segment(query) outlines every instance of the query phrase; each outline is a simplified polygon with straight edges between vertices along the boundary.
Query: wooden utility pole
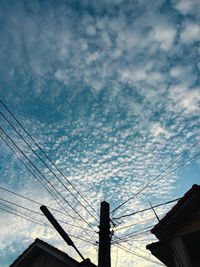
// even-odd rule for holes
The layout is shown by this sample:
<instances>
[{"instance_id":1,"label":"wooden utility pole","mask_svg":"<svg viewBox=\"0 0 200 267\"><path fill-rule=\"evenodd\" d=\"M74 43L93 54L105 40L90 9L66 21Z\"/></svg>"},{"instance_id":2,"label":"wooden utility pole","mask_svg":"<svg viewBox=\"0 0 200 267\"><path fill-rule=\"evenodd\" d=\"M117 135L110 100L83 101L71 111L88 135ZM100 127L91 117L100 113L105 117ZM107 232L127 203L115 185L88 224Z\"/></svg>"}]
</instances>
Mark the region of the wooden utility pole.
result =
<instances>
[{"instance_id":1,"label":"wooden utility pole","mask_svg":"<svg viewBox=\"0 0 200 267\"><path fill-rule=\"evenodd\" d=\"M111 236L110 229L110 212L109 203L106 202L106 201L102 201L104 202L101 202L100 215L100 223L99 230L100 228L99 235L99 244L98 263L98 267L111 267L110 247Z\"/></svg>"}]
</instances>

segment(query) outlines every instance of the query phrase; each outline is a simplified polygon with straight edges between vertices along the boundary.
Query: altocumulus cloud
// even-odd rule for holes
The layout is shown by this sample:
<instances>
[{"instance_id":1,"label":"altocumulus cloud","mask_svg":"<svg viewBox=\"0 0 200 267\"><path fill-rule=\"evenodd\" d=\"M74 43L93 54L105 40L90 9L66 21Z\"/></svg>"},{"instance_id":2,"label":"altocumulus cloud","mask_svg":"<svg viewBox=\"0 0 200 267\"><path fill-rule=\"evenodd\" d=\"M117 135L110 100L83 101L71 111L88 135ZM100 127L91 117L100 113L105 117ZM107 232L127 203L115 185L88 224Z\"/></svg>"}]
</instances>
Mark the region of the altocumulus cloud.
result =
<instances>
[{"instance_id":1,"label":"altocumulus cloud","mask_svg":"<svg viewBox=\"0 0 200 267\"><path fill-rule=\"evenodd\" d=\"M3 25L0 31L2 38L0 54L1 94L20 120L57 165L64 174L87 199L99 213L99 202L105 199L110 202L112 209L130 197L168 166L177 157L198 140L200 118L199 59L199 27L198 0L166 1L107 1L75 1L49 1L45 3L38 1L15 1L11 7L6 1L2 3L2 17ZM77 257L71 249L65 246L53 230L14 217L2 211L1 229L8 225L1 239L0 246L2 256L1 265L6 266L33 241L34 237L39 237ZM2 142L1 179L1 186L6 187L32 198L59 209L57 204L20 163L17 159ZM147 206L147 199L151 199L154 203L162 202L174 197L176 193L174 188L180 188L182 172L176 172L156 184L137 198L121 208L115 215L121 215ZM97 224L83 208L77 204L71 195L42 163L38 161L34 154L17 136L2 118L1 123L18 144L51 182L88 222ZM154 266L156 265L138 257L129 255L113 246L113 262L119 266ZM141 251L152 237L147 235L130 240L124 246L129 249L136 245L135 250L138 254L152 258L147 252ZM96 247L77 240L75 241L82 253L96 262ZM155 223L154 217L151 221L132 227L122 229L118 234L120 238ZM2 197L27 207L30 203L15 196L1 191ZM140 222L154 216L152 212L134 216L134 222ZM82 229L70 227L70 233L90 239ZM187 154L174 168L199 152L197 147ZM171 206L159 208L158 212L161 217ZM123 225L133 224L133 219L126 218ZM46 223L45 218L35 215L36 219ZM31 208L38 211L40 206L31 204ZM57 213L59 219L66 220L66 216ZM67 185L65 179L56 172L60 179ZM63 202L66 208L73 214L73 210ZM74 224L72 219L68 217L68 222ZM95 240L99 237L92 233ZM68 232L69 227L63 225ZM9 258L7 251L11 251ZM40 152L33 144L36 151ZM199 165L197 161L194 166Z\"/></svg>"}]
</instances>

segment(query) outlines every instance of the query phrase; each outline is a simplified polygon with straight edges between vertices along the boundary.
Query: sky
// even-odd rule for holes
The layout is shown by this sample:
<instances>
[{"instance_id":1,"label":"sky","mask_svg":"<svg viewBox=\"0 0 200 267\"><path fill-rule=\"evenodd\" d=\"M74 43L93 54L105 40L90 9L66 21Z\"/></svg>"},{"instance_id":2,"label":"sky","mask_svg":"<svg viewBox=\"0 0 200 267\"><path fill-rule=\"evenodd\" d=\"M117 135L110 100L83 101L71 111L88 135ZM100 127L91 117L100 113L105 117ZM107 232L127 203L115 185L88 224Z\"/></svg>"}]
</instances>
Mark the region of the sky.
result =
<instances>
[{"instance_id":1,"label":"sky","mask_svg":"<svg viewBox=\"0 0 200 267\"><path fill-rule=\"evenodd\" d=\"M0 0L0 98L40 147L52 161L51 163L15 120L1 102L0 107L0 155L0 266L5 267L10 265L37 237L62 250L79 261L81 260L74 250L65 244L56 232L45 225L49 223L39 210L40 205L19 196L27 197L60 211L51 210L56 219L66 222L61 224L68 234L75 235L72 240L84 256L97 263L98 248L95 244L98 239L99 212L101 200L109 202L111 211L140 191L138 195L115 211L112 218L135 212L150 206L149 201L154 205L180 197L195 183L199 184L200 157L196 156L199 152L200 130L200 0L131 0L103 0L99 1L73 0L46 1L42 0L16 1ZM148 232L142 233L157 223L152 209L120 220L112 220L118 225L114 229L113 244L111 250L113 267L127 266L146 267L160 266L158 261L145 249L146 245L157 240ZM162 217L175 203L155 208L158 216ZM26 143L20 138L15 129L22 135ZM53 191L54 197L47 191L46 187ZM75 237L80 237L85 240L80 240Z\"/></svg>"}]
</instances>

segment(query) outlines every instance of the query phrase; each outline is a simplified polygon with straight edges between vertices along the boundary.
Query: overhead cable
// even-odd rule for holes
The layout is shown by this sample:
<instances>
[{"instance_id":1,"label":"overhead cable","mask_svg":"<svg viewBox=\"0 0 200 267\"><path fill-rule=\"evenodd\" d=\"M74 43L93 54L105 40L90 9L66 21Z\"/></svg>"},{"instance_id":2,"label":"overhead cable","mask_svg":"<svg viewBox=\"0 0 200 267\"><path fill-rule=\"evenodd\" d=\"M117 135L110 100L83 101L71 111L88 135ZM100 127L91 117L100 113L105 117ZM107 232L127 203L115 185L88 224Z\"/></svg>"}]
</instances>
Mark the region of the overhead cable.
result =
<instances>
[{"instance_id":1,"label":"overhead cable","mask_svg":"<svg viewBox=\"0 0 200 267\"><path fill-rule=\"evenodd\" d=\"M16 210L15 209L4 204L0 202L0 206L1 205L6 208L10 209L13 211L7 211L6 209L6 211L11 213L24 219L27 219L31 222L36 222L41 225L44 225L48 227L49 225L45 223L43 223L36 219L31 217L31 216L28 215L18 211L17 212L20 214L14 213L13 210L16 212ZM18 215L21 214L20 216Z\"/></svg>"},{"instance_id":2,"label":"overhead cable","mask_svg":"<svg viewBox=\"0 0 200 267\"><path fill-rule=\"evenodd\" d=\"M27 200L36 204L40 206L44 205L43 203L36 201L27 197L17 193L9 189L3 188L5 187L0 186L0 189L12 194L13 194L23 199ZM48 206L48 210L49 209L60 214L65 215L67 214L59 210L46 205L47 208ZM83 221L79 218L77 218L73 216L71 217L75 220Z\"/></svg>"},{"instance_id":3,"label":"overhead cable","mask_svg":"<svg viewBox=\"0 0 200 267\"><path fill-rule=\"evenodd\" d=\"M0 199L1 201L5 202L20 208L26 210L30 212L38 215L42 217L44 217L44 215L40 212L38 212L34 210L28 208L15 203L5 199L1 198ZM58 221L67 225L71 225L70 226L82 229L82 227L72 224L62 220L58 219L57 221ZM93 231L90 229L85 229L85 230L89 231Z\"/></svg>"},{"instance_id":4,"label":"overhead cable","mask_svg":"<svg viewBox=\"0 0 200 267\"><path fill-rule=\"evenodd\" d=\"M35 140L28 132L19 121L9 109L3 102L0 98L0 102L8 112L14 119L18 124L24 131L34 143L43 154L50 162L62 176L68 183L78 194L97 215L98 216L100 215L97 212L87 200L76 188L67 178L57 166L50 158L45 152L39 145Z\"/></svg>"},{"instance_id":5,"label":"overhead cable","mask_svg":"<svg viewBox=\"0 0 200 267\"><path fill-rule=\"evenodd\" d=\"M7 118L4 114L0 111L1 116L6 120L13 129L20 137L24 142L31 150L36 156L44 165L54 176L62 185L76 200L94 219L98 221L92 213L82 204L79 200L66 186L61 180L55 173L45 162L32 147L19 132Z\"/></svg>"},{"instance_id":6,"label":"overhead cable","mask_svg":"<svg viewBox=\"0 0 200 267\"><path fill-rule=\"evenodd\" d=\"M139 247L134 245L127 242L128 245L132 246L132 248L135 248L139 250L144 253L148 254L150 253L146 250L144 250L140 248ZM115 237L119 240L121 240L121 238L117 236L114 234ZM117 240L116 243L117 244L118 244ZM123 241L124 240L122 240L122 241Z\"/></svg>"},{"instance_id":7,"label":"overhead cable","mask_svg":"<svg viewBox=\"0 0 200 267\"><path fill-rule=\"evenodd\" d=\"M200 143L200 140L193 145L187 150L182 154L163 171L154 178L142 188L135 194L131 197L122 203L114 209L113 209L111 213L113 213L128 202L133 199L138 195L151 186L155 183L161 180L162 179L166 178L169 174L175 171L181 167L185 165L189 162L193 160L195 158L200 155L200 153L199 153L194 156L177 167L170 171L159 179L157 181L157 177L158 178L164 173L172 166L178 161L187 153L190 151L196 146Z\"/></svg>"},{"instance_id":8,"label":"overhead cable","mask_svg":"<svg viewBox=\"0 0 200 267\"><path fill-rule=\"evenodd\" d=\"M139 236L143 236L147 237L146 236L151 234L150 230L145 230L147 231L140 232L133 235L129 237L122 239L121 237L121 240L117 240L117 239L112 242L113 246L115 244L120 244L118 243L122 244L120 243L125 243L129 241L135 241L135 237L138 238Z\"/></svg>"},{"instance_id":9,"label":"overhead cable","mask_svg":"<svg viewBox=\"0 0 200 267\"><path fill-rule=\"evenodd\" d=\"M86 220L80 215L62 195L51 183L41 172L31 161L25 154L16 144L10 136L6 133L4 129L0 126L0 129L3 133L13 144L17 149L17 150L21 152L21 153L28 161L37 171L45 180L48 184L50 184L51 188L52 186L53 188L62 198L74 211L91 229L93 229L90 224L88 224ZM70 216L71 218L71 214L70 213L66 211L69 217ZM86 232L88 236L89 235L92 239L93 238L90 234ZM83 230L85 231L84 228ZM95 230L94 232L96 233Z\"/></svg>"},{"instance_id":10,"label":"overhead cable","mask_svg":"<svg viewBox=\"0 0 200 267\"><path fill-rule=\"evenodd\" d=\"M150 218L149 218L145 220L139 221L135 223L131 224L118 228L117 228L113 231L116 231L114 232L122 230L135 226L147 223L148 222L155 220L155 216ZM166 214L167 213L163 213L158 216L162 216Z\"/></svg>"},{"instance_id":11,"label":"overhead cable","mask_svg":"<svg viewBox=\"0 0 200 267\"><path fill-rule=\"evenodd\" d=\"M133 237L143 234L147 234L145 233L150 232L150 229L153 228L154 225L153 225L146 227L132 232L128 234L121 237L120 236L120 241L123 242L127 241L128 240ZM114 241L113 239L113 243L117 241L118 243L117 237Z\"/></svg>"},{"instance_id":12,"label":"overhead cable","mask_svg":"<svg viewBox=\"0 0 200 267\"><path fill-rule=\"evenodd\" d=\"M55 229L51 226L47 224L36 221L33 217L32 219L24 217L25 216L20 215L20 213L18 214L14 212L10 211L0 207L0 210L2 210L6 212L22 218L30 222L40 225L50 228L54 230ZM69 236L73 237L80 240L94 245L95 244L91 241L84 239L81 237L75 235L69 234Z\"/></svg>"},{"instance_id":13,"label":"overhead cable","mask_svg":"<svg viewBox=\"0 0 200 267\"><path fill-rule=\"evenodd\" d=\"M38 182L42 184L42 185L48 192L53 198L62 209L74 220L76 220L83 221L85 224L85 221L79 218L77 218L71 215L71 214L69 215L68 213L61 203L58 201L56 196L54 196L54 194L42 180L37 177L34 172L30 169L29 165L22 160L18 155L17 153L11 146L4 137L0 134L0 136L1 138L10 149L17 157L19 160L27 169L34 177ZM52 184L53 189L56 191L57 191L54 187ZM36 203L38 203L38 202L31 200L32 201ZM25 197L24 197L22 198L29 199ZM0 187L1 188L5 190L4 188ZM19 194L14 193L17 195ZM7 190L8 191L10 192L11 191ZM15 148L16 150L16 147Z\"/></svg>"},{"instance_id":14,"label":"overhead cable","mask_svg":"<svg viewBox=\"0 0 200 267\"><path fill-rule=\"evenodd\" d=\"M117 217L112 218L117 220L125 217L127 217L132 216L136 214L144 212L152 209L152 207L151 207L149 208L148 208L141 210L128 214L126 214L122 216L118 217ZM177 198L173 200L172 200L159 204L153 206L153 208L159 207L165 205L175 202L181 199L182 198Z\"/></svg>"},{"instance_id":15,"label":"overhead cable","mask_svg":"<svg viewBox=\"0 0 200 267\"><path fill-rule=\"evenodd\" d=\"M68 213L61 203L57 200L57 198L54 194L43 181L36 176L34 172L30 169L29 165L22 160L18 155L17 153L10 145L4 137L0 134L0 136L1 138L10 149L17 157L21 163L22 164L26 167L28 171L32 174L37 181L42 184L42 185L48 192L53 198L62 209L68 214ZM71 218L74 219L79 220L84 222L86 222L80 219L70 215Z\"/></svg>"},{"instance_id":16,"label":"overhead cable","mask_svg":"<svg viewBox=\"0 0 200 267\"><path fill-rule=\"evenodd\" d=\"M158 264L162 266L166 266L165 265L158 262L150 259L144 256L130 250L126 248L121 245L114 245L117 247L127 252L128 253L140 258L141 258L152 263L154 263Z\"/></svg>"}]
</instances>

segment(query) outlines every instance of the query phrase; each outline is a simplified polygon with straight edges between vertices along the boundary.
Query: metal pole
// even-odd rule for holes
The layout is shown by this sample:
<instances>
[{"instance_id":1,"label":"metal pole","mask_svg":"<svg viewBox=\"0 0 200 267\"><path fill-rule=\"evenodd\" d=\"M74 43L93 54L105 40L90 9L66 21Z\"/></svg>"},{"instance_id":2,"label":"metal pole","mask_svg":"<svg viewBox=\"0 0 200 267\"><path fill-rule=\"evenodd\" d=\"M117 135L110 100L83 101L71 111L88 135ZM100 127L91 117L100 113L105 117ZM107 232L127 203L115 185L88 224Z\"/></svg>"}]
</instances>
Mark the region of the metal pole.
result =
<instances>
[{"instance_id":1,"label":"metal pole","mask_svg":"<svg viewBox=\"0 0 200 267\"><path fill-rule=\"evenodd\" d=\"M111 238L110 235L110 219L109 214L110 216L110 210L109 203L105 202L107 201L102 201L104 202L101 202L100 217L100 223L99 230L100 228L99 235L99 246L98 263L98 267L111 267L110 245Z\"/></svg>"},{"instance_id":2,"label":"metal pole","mask_svg":"<svg viewBox=\"0 0 200 267\"><path fill-rule=\"evenodd\" d=\"M43 213L51 223L61 236L68 245L73 247L77 252L83 260L85 260L81 253L80 252L75 246L73 242L66 232L64 230L53 216L47 208L47 207L43 205L43 206L40 207L40 208Z\"/></svg>"}]
</instances>

